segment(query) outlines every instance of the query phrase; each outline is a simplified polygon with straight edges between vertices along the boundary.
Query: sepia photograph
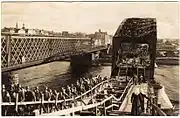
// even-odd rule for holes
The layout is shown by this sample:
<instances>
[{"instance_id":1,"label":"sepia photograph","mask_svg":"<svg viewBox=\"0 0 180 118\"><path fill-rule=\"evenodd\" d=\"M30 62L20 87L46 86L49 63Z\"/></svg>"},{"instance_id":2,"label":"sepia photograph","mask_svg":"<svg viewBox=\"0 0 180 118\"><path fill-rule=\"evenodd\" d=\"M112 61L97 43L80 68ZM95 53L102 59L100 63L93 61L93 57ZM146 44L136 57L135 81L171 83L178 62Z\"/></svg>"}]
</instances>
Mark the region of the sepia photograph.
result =
<instances>
[{"instance_id":1,"label":"sepia photograph","mask_svg":"<svg viewBox=\"0 0 180 118\"><path fill-rule=\"evenodd\" d=\"M1 97L1 116L178 116L180 112L179 105L179 55L180 49L179 45L180 21L180 6L179 2L173 1L168 1L161 2L153 1L149 2L137 1L126 2L118 1L83 1L5 1L1 1Z\"/></svg>"}]
</instances>

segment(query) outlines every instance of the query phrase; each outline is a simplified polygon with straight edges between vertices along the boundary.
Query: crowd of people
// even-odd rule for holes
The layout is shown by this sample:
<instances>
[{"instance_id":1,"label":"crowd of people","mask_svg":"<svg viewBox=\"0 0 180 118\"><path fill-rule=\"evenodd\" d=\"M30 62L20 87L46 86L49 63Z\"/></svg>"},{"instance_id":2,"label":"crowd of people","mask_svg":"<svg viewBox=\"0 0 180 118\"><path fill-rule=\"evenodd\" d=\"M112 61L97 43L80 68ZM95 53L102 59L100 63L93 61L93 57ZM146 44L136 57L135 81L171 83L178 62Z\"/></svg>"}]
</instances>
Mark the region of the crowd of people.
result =
<instances>
[{"instance_id":1,"label":"crowd of people","mask_svg":"<svg viewBox=\"0 0 180 118\"><path fill-rule=\"evenodd\" d=\"M107 77L102 78L102 77L98 75L98 76L91 78L81 78L74 84L68 85L61 88L59 91L55 90L50 89L52 88L44 87L44 90L40 90L39 87L31 88L31 90L29 86L24 87L19 84L16 85L12 84L11 83L10 87L3 85L2 86L2 101L8 103L14 103L18 101L19 102L25 102L40 101L43 99L44 101L63 100L68 99L74 97L76 97L89 90L94 86L99 83L107 79ZM2 115L31 115L31 114L35 109L39 109L40 107L39 105L31 104L30 105L18 106L18 111L15 110L15 106L3 106L2 110ZM44 106L44 110L42 110L46 113L52 112L53 110L53 104L49 104L49 106L48 107L46 103ZM60 108L54 107L54 109L58 110L67 108L69 106L61 103L59 107ZM49 107L48 109L46 108Z\"/></svg>"}]
</instances>

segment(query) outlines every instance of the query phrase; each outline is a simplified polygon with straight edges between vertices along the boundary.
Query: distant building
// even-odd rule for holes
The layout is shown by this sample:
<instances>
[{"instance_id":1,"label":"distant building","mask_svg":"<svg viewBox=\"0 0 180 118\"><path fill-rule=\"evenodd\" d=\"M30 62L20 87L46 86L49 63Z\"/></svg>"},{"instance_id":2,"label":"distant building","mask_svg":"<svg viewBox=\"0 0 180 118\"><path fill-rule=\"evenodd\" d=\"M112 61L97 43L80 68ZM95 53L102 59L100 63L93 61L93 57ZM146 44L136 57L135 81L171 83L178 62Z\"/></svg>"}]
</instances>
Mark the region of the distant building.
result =
<instances>
[{"instance_id":1,"label":"distant building","mask_svg":"<svg viewBox=\"0 0 180 118\"><path fill-rule=\"evenodd\" d=\"M36 35L36 30L34 29L28 29L28 34L32 35Z\"/></svg>"},{"instance_id":2,"label":"distant building","mask_svg":"<svg viewBox=\"0 0 180 118\"><path fill-rule=\"evenodd\" d=\"M95 33L92 39L93 39L94 45L104 45L111 44L112 40L112 36L108 35L107 32L102 32L99 28L99 32L95 32Z\"/></svg>"},{"instance_id":3,"label":"distant building","mask_svg":"<svg viewBox=\"0 0 180 118\"><path fill-rule=\"evenodd\" d=\"M76 31L75 36L78 38L82 38L86 37L86 34L85 33L77 32Z\"/></svg>"},{"instance_id":4,"label":"distant building","mask_svg":"<svg viewBox=\"0 0 180 118\"><path fill-rule=\"evenodd\" d=\"M68 31L62 31L62 36L66 37L70 36L69 35Z\"/></svg>"},{"instance_id":5,"label":"distant building","mask_svg":"<svg viewBox=\"0 0 180 118\"><path fill-rule=\"evenodd\" d=\"M23 24L22 28L17 32L20 34L28 34L28 29L25 28L25 24Z\"/></svg>"}]
</instances>

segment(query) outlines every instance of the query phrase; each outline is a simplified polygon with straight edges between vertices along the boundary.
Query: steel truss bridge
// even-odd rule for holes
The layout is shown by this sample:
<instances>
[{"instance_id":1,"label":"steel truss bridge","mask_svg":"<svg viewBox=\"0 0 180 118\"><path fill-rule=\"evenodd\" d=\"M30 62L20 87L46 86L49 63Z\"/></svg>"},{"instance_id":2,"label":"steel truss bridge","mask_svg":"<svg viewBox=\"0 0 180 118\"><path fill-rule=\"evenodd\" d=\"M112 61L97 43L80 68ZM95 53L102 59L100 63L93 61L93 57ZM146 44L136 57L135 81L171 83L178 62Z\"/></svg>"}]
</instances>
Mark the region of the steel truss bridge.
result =
<instances>
[{"instance_id":1,"label":"steel truss bridge","mask_svg":"<svg viewBox=\"0 0 180 118\"><path fill-rule=\"evenodd\" d=\"M67 38L61 37L33 36L24 36L18 35L20 36L5 33L1 33L1 64L2 72L25 67L43 63L48 61L53 61L55 60L68 58L74 55L77 55L99 51L107 48L106 46L102 45L98 46L94 46L91 39L89 38Z\"/></svg>"}]
</instances>

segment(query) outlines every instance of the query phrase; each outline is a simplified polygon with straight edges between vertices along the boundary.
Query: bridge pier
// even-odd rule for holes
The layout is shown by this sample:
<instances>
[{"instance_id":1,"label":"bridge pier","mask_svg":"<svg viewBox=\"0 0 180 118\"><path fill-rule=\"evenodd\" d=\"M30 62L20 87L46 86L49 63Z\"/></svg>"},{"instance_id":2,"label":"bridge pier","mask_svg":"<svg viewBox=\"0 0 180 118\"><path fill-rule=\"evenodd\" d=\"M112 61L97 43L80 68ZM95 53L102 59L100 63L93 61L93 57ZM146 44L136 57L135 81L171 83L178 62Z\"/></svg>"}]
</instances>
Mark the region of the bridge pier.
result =
<instances>
[{"instance_id":1,"label":"bridge pier","mask_svg":"<svg viewBox=\"0 0 180 118\"><path fill-rule=\"evenodd\" d=\"M75 55L71 56L71 65L72 67L85 66L90 67L92 64L92 54L91 53L87 53L85 54L79 55Z\"/></svg>"}]
</instances>

